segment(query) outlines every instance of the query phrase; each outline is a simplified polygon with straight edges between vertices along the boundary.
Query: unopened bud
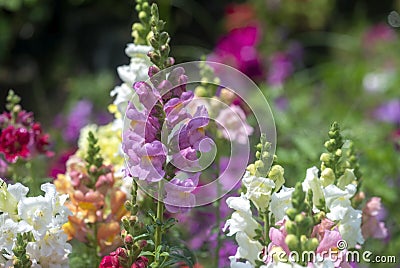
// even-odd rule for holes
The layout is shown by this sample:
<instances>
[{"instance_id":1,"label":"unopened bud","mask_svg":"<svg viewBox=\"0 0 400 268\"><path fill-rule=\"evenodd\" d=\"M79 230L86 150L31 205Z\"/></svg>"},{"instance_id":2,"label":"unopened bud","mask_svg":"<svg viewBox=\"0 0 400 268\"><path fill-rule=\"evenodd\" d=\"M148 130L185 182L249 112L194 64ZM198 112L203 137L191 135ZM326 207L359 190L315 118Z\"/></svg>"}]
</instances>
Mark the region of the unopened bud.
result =
<instances>
[{"instance_id":1,"label":"unopened bud","mask_svg":"<svg viewBox=\"0 0 400 268\"><path fill-rule=\"evenodd\" d=\"M320 161L325 162L329 162L331 158L330 155L331 154L326 153L322 153L320 157Z\"/></svg>"},{"instance_id":2,"label":"unopened bud","mask_svg":"<svg viewBox=\"0 0 400 268\"><path fill-rule=\"evenodd\" d=\"M300 243L299 239L294 235L292 234L288 234L285 239L285 242L288 246L291 252L292 251L297 251L295 250L299 249Z\"/></svg>"}]
</instances>

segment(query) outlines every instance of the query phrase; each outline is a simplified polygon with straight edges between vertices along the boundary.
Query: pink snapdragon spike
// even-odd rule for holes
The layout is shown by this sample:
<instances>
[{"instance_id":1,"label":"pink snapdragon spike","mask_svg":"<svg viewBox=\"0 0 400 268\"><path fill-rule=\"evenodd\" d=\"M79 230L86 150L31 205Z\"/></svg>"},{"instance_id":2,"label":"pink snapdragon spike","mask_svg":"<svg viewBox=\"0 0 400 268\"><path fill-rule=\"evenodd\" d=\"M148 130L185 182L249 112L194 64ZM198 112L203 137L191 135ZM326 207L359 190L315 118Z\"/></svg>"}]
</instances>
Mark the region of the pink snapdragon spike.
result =
<instances>
[{"instance_id":1,"label":"pink snapdragon spike","mask_svg":"<svg viewBox=\"0 0 400 268\"><path fill-rule=\"evenodd\" d=\"M388 236L388 232L385 226L384 222L379 219L380 214L383 210L380 197L372 197L366 204L363 209L362 218L362 225L361 227L364 238L368 238L370 237L374 238L383 239Z\"/></svg>"}]
</instances>

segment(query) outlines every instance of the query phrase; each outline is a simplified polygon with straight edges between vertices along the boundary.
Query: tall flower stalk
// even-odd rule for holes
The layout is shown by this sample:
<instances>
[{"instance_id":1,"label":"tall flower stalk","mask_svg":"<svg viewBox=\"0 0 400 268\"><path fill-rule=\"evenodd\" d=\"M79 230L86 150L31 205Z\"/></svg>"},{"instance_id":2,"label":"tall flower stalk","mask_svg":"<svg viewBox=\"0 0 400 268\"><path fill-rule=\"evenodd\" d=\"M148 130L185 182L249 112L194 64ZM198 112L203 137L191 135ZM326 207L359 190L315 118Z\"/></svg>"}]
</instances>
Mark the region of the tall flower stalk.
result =
<instances>
[{"instance_id":1,"label":"tall flower stalk","mask_svg":"<svg viewBox=\"0 0 400 268\"><path fill-rule=\"evenodd\" d=\"M195 167L199 166L198 155L200 143L206 137L203 129L208 123L208 113L204 106L199 106L193 115L187 107L195 95L191 92L186 90L187 77L183 68L165 69L173 65L174 59L170 57L169 34L163 30L165 22L159 19L158 7L154 3L149 10L145 1L138 1L137 7L142 24L133 24L133 34L136 43L148 41L152 48L148 53L150 60L154 65L150 67L148 71L150 82L134 82L133 87L138 103L134 101L129 102L126 112L126 117L129 122L128 127L124 129L122 148L127 157L129 175L138 180L153 186L156 190L154 196L157 201L155 212L149 212L152 223L148 228L149 244L154 246L152 251L147 251L141 254L149 257L151 262L150 267L167 267L173 263L185 260L173 248L166 245L163 234L173 225L174 220L164 220L164 210L174 213L187 210L195 204L195 196L191 193L198 184L200 173L191 170ZM146 34L145 30L150 26L150 32ZM168 139L164 139L167 132Z\"/></svg>"}]
</instances>

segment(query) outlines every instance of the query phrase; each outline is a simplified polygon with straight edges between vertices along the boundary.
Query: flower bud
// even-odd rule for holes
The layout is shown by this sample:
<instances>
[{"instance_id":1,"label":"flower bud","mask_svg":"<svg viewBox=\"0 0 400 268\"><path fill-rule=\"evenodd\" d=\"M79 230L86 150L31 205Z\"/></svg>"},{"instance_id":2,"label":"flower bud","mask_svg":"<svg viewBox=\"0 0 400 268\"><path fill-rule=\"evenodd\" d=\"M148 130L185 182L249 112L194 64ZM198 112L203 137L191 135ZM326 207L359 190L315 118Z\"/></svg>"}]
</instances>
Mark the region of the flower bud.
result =
<instances>
[{"instance_id":1,"label":"flower bud","mask_svg":"<svg viewBox=\"0 0 400 268\"><path fill-rule=\"evenodd\" d=\"M333 184L336 178L334 173L332 169L330 168L325 168L321 173L321 180L323 187L325 187L331 184Z\"/></svg>"},{"instance_id":2,"label":"flower bud","mask_svg":"<svg viewBox=\"0 0 400 268\"><path fill-rule=\"evenodd\" d=\"M146 12L142 11L140 11L138 15L138 18L141 20L146 20L147 16Z\"/></svg>"},{"instance_id":3,"label":"flower bud","mask_svg":"<svg viewBox=\"0 0 400 268\"><path fill-rule=\"evenodd\" d=\"M208 93L205 87L203 86L197 86L195 90L195 95L199 97L205 97L209 94Z\"/></svg>"},{"instance_id":4,"label":"flower bud","mask_svg":"<svg viewBox=\"0 0 400 268\"><path fill-rule=\"evenodd\" d=\"M292 251L297 251L300 247L299 248L300 244L299 240L295 235L291 234L288 234L285 239L285 242L288 246L291 252Z\"/></svg>"},{"instance_id":5,"label":"flower bud","mask_svg":"<svg viewBox=\"0 0 400 268\"><path fill-rule=\"evenodd\" d=\"M289 220L287 222L286 220L285 227L285 228L288 234L295 234L297 231L297 227L295 223L293 221Z\"/></svg>"},{"instance_id":6,"label":"flower bud","mask_svg":"<svg viewBox=\"0 0 400 268\"><path fill-rule=\"evenodd\" d=\"M306 251L315 251L317 248L319 244L319 243L317 238L312 238L308 239L305 243L302 243L302 248Z\"/></svg>"},{"instance_id":7,"label":"flower bud","mask_svg":"<svg viewBox=\"0 0 400 268\"><path fill-rule=\"evenodd\" d=\"M295 222L300 225L302 225L305 219L305 216L303 214L299 214L295 216Z\"/></svg>"},{"instance_id":8,"label":"flower bud","mask_svg":"<svg viewBox=\"0 0 400 268\"><path fill-rule=\"evenodd\" d=\"M290 220L294 220L298 212L295 208L288 208L286 211L286 213L288 216Z\"/></svg>"},{"instance_id":9,"label":"flower bud","mask_svg":"<svg viewBox=\"0 0 400 268\"><path fill-rule=\"evenodd\" d=\"M235 93L228 89L224 88L220 90L220 96L219 96L221 100L228 104L230 104L236 97Z\"/></svg>"},{"instance_id":10,"label":"flower bud","mask_svg":"<svg viewBox=\"0 0 400 268\"><path fill-rule=\"evenodd\" d=\"M329 162L330 160L330 154L328 153L322 153L320 157L320 161L325 162Z\"/></svg>"},{"instance_id":11,"label":"flower bud","mask_svg":"<svg viewBox=\"0 0 400 268\"><path fill-rule=\"evenodd\" d=\"M125 244L130 245L133 243L133 237L129 234L125 236L124 241Z\"/></svg>"}]
</instances>

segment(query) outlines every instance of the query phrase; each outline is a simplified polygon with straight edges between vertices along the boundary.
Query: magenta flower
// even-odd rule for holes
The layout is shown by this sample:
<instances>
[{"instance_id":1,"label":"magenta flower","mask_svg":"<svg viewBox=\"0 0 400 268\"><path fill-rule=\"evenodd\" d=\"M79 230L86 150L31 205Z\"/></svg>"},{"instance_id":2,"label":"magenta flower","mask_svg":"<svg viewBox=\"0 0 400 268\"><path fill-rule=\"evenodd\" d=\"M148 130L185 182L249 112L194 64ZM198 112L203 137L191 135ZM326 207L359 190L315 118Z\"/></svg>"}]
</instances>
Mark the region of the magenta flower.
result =
<instances>
[{"instance_id":1,"label":"magenta flower","mask_svg":"<svg viewBox=\"0 0 400 268\"><path fill-rule=\"evenodd\" d=\"M7 174L8 169L8 165L7 162L6 162L2 159L0 157L0 178L4 178Z\"/></svg>"},{"instance_id":2,"label":"magenta flower","mask_svg":"<svg viewBox=\"0 0 400 268\"><path fill-rule=\"evenodd\" d=\"M367 30L363 37L363 44L365 48L370 50L376 48L376 47L379 43L390 42L395 40L396 38L396 34L393 28L392 28L385 24L381 23L373 26Z\"/></svg>"},{"instance_id":3,"label":"magenta flower","mask_svg":"<svg viewBox=\"0 0 400 268\"><path fill-rule=\"evenodd\" d=\"M381 203L381 199L377 197L372 197L366 204L363 209L362 218L362 226L361 226L363 237L366 238L370 237L374 238L383 239L388 236L388 232L385 226L384 222L379 219L379 215L383 210Z\"/></svg>"},{"instance_id":4,"label":"magenta flower","mask_svg":"<svg viewBox=\"0 0 400 268\"><path fill-rule=\"evenodd\" d=\"M196 201L195 196L192 192L196 187L198 183L199 179L200 173L190 174L182 172L177 172L176 177L169 182L165 185L166 194L166 198L164 200L166 209L171 213L186 212L190 210L190 208L194 206ZM183 178L188 175L190 177Z\"/></svg>"},{"instance_id":5,"label":"magenta flower","mask_svg":"<svg viewBox=\"0 0 400 268\"><path fill-rule=\"evenodd\" d=\"M252 78L260 78L264 73L261 62L261 58L257 50L257 46L260 38L260 29L255 26L249 26L247 27L234 29L219 40L213 52L209 57L209 60L221 63L227 64L239 70Z\"/></svg>"}]
</instances>

